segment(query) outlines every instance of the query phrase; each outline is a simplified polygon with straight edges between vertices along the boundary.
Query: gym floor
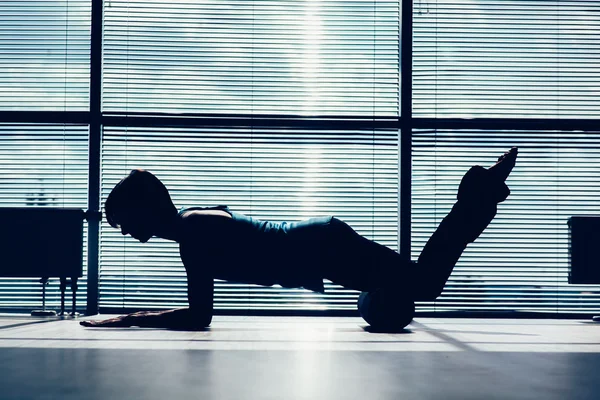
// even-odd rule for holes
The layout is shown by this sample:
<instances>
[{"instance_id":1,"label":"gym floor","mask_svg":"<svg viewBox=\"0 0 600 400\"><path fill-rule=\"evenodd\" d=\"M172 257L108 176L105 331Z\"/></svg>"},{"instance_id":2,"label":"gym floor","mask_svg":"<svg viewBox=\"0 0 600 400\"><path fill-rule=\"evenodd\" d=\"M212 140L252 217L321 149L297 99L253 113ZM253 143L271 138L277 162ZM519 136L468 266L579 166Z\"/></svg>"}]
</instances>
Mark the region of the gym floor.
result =
<instances>
[{"instance_id":1,"label":"gym floor","mask_svg":"<svg viewBox=\"0 0 600 400\"><path fill-rule=\"evenodd\" d=\"M418 318L401 334L374 334L364 330L365 323L359 318L258 317L216 316L209 331L193 332L130 328L85 328L78 325L79 319L34 318L29 316L1 315L0 323L0 396L3 400L42 399L159 399L163 400L196 399L244 400L261 399L462 399L600 399L600 324L582 320L433 319Z\"/></svg>"}]
</instances>

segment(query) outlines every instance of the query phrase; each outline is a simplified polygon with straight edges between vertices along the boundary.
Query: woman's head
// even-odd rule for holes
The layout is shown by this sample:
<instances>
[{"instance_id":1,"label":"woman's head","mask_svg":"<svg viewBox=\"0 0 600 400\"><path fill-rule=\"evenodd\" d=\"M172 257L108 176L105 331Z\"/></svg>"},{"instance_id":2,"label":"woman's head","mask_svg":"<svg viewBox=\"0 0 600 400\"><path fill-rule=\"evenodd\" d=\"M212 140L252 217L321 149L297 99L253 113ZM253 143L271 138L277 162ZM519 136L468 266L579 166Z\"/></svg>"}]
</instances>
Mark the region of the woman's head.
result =
<instances>
[{"instance_id":1,"label":"woman's head","mask_svg":"<svg viewBox=\"0 0 600 400\"><path fill-rule=\"evenodd\" d=\"M158 178L148 171L136 169L131 171L131 173L117 184L110 193L105 203L105 212L108 223L115 228L120 228L123 234L129 234L140 241L145 242L164 229L164 225L177 215L177 211L164 184Z\"/></svg>"}]
</instances>

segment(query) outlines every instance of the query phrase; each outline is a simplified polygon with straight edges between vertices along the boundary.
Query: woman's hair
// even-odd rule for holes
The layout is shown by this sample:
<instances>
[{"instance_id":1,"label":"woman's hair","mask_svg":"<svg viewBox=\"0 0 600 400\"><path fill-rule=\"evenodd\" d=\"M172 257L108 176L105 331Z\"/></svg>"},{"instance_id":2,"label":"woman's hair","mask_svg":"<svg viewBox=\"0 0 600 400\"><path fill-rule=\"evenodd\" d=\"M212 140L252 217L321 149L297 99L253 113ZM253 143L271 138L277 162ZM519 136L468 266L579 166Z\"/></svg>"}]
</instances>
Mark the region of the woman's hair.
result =
<instances>
[{"instance_id":1,"label":"woman's hair","mask_svg":"<svg viewBox=\"0 0 600 400\"><path fill-rule=\"evenodd\" d=\"M120 181L111 191L105 203L105 212L108 223L113 227L117 228L120 224L119 218L124 214L136 208L144 208L162 213L170 213L177 212L166 187L158 178L148 171L139 169L131 170L129 175Z\"/></svg>"}]
</instances>

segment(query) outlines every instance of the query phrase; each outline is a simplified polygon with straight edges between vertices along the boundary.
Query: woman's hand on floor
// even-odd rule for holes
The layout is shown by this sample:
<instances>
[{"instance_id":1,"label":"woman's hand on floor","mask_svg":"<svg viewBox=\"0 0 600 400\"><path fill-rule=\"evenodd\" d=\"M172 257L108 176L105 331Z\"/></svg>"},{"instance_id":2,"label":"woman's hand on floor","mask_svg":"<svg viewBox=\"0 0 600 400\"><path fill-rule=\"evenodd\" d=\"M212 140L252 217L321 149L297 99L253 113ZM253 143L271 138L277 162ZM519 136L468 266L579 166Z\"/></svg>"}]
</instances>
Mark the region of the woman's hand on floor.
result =
<instances>
[{"instance_id":1,"label":"woman's hand on floor","mask_svg":"<svg viewBox=\"0 0 600 400\"><path fill-rule=\"evenodd\" d=\"M80 325L87 327L124 327L139 326L138 324L147 317L160 314L156 312L146 311L142 311L131 314L116 317L103 320L81 321Z\"/></svg>"},{"instance_id":2,"label":"woman's hand on floor","mask_svg":"<svg viewBox=\"0 0 600 400\"><path fill-rule=\"evenodd\" d=\"M182 309L160 311L143 311L104 320L81 321L80 324L86 327L126 327L163 328L181 330L202 330L210 325L212 318L212 313L201 313L195 312L186 307Z\"/></svg>"}]
</instances>

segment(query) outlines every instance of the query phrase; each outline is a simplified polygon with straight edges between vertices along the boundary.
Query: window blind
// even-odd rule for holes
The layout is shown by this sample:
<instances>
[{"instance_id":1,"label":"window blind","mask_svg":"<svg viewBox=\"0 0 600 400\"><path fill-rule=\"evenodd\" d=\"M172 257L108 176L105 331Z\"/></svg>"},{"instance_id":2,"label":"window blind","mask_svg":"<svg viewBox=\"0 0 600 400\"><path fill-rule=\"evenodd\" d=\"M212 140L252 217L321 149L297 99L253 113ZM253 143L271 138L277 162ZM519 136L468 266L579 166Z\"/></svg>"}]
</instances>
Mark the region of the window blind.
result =
<instances>
[{"instance_id":1,"label":"window blind","mask_svg":"<svg viewBox=\"0 0 600 400\"><path fill-rule=\"evenodd\" d=\"M597 38L600 33L600 5L596 0L424 0L414 2L413 87L414 117L561 118L597 118L600 107L600 77L597 72L600 56L600 47Z\"/></svg>"},{"instance_id":2,"label":"window blind","mask_svg":"<svg viewBox=\"0 0 600 400\"><path fill-rule=\"evenodd\" d=\"M134 167L150 169L168 184L178 206L227 204L235 210L258 218L282 221L331 214L347 219L357 230L396 247L397 237L397 129L356 129L351 122L356 117L372 119L399 117L399 2L388 0L366 1L180 1L106 1L104 15L102 108L105 115L126 116L168 114L218 115L225 122L216 128L136 128L134 118L128 126L105 125L102 154L103 200L115 183ZM185 273L175 245L157 240L154 247L140 245L103 225L101 231L100 307L105 309L160 308L186 305ZM330 285L327 290L336 294L324 297L304 290L268 288L219 282L215 296L217 309L306 310L355 308L356 294ZM265 125L235 121L238 117L273 117L282 120L312 116L311 128L289 128L295 124ZM334 130L318 124L320 117L349 119Z\"/></svg>"},{"instance_id":3,"label":"window blind","mask_svg":"<svg viewBox=\"0 0 600 400\"><path fill-rule=\"evenodd\" d=\"M360 233L392 248L397 249L398 219L398 138L396 129L343 130L254 128L231 128L211 129L104 127L102 153L102 205L115 184L133 168L144 168L154 173L165 183L177 207L228 205L231 209L260 219L293 221L321 215L334 215L346 221ZM175 243L157 239L142 245L104 222L101 227L100 276L100 307L106 309L164 308L186 306L187 298L185 273ZM223 310L324 310L355 309L357 293L331 284L326 285L327 295L316 294L303 289L287 289L219 282L215 286L215 308Z\"/></svg>"},{"instance_id":4,"label":"window blind","mask_svg":"<svg viewBox=\"0 0 600 400\"><path fill-rule=\"evenodd\" d=\"M569 233L567 223L568 218L574 215L597 214L600 207L599 189L600 163L600 132L556 131L440 130L416 130L413 135L413 191L412 220L413 259L417 257L429 236L453 205L461 177L473 165L491 166L498 156L512 146L519 146L520 152L516 166L507 181L512 193L506 201L500 204L497 216L475 243L469 245L455 268L443 294L436 302L420 304L420 309L429 311L468 310L597 313L600 306L600 285L568 285L567 280L569 263L568 254Z\"/></svg>"},{"instance_id":5,"label":"window blind","mask_svg":"<svg viewBox=\"0 0 600 400\"><path fill-rule=\"evenodd\" d=\"M216 1L111 0L104 3L103 110L107 112L151 112L239 114L394 116L398 114L399 54L399 4L398 0L290 1L246 0Z\"/></svg>"},{"instance_id":6,"label":"window blind","mask_svg":"<svg viewBox=\"0 0 600 400\"><path fill-rule=\"evenodd\" d=\"M0 124L0 207L47 207L87 209L88 147L88 126L64 125L22 124L16 125ZM0 278L0 306L4 309L29 311L41 308L42 298L42 287L38 279ZM60 293L58 279L51 279L47 289L47 306L56 310L60 305ZM84 278L79 280L77 303L80 311L86 305L86 276L87 254L83 251ZM87 224L84 223L84 249L87 242ZM35 251L35 243L31 243L32 251ZM13 261L2 259L3 263ZM13 268L18 269L18 263ZM66 309L70 311L70 304Z\"/></svg>"},{"instance_id":7,"label":"window blind","mask_svg":"<svg viewBox=\"0 0 600 400\"><path fill-rule=\"evenodd\" d=\"M91 2L83 0L20 0L0 2L0 111L22 110L27 111L83 111L89 109L90 37L90 18Z\"/></svg>"}]
</instances>

